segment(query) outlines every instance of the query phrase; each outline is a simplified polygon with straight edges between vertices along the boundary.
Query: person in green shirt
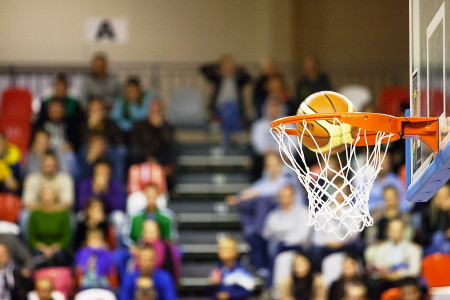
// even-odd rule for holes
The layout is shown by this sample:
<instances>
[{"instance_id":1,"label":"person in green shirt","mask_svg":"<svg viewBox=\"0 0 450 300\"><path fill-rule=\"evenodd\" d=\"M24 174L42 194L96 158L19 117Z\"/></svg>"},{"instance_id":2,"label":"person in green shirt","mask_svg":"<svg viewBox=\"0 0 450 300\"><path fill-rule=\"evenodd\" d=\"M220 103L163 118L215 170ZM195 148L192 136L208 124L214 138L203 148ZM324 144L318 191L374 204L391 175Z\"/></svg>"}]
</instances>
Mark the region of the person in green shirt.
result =
<instances>
[{"instance_id":1,"label":"person in green shirt","mask_svg":"<svg viewBox=\"0 0 450 300\"><path fill-rule=\"evenodd\" d=\"M42 186L39 195L39 203L37 209L32 211L28 225L28 242L34 258L37 268L53 266L69 266L71 263L70 246L71 242L70 212L62 207L58 200L56 190L52 184L46 184Z\"/></svg>"},{"instance_id":2,"label":"person in green shirt","mask_svg":"<svg viewBox=\"0 0 450 300\"><path fill-rule=\"evenodd\" d=\"M161 234L161 238L165 240L171 240L172 238L173 230L172 229L174 225L170 215L166 211L162 210L157 207L157 199L159 194L157 185L151 184L145 187L143 191L146 197L147 203L145 210L133 217L131 225L130 235L129 236L132 241L136 244L142 237L142 230L144 221L150 219L155 220L158 224Z\"/></svg>"}]
</instances>

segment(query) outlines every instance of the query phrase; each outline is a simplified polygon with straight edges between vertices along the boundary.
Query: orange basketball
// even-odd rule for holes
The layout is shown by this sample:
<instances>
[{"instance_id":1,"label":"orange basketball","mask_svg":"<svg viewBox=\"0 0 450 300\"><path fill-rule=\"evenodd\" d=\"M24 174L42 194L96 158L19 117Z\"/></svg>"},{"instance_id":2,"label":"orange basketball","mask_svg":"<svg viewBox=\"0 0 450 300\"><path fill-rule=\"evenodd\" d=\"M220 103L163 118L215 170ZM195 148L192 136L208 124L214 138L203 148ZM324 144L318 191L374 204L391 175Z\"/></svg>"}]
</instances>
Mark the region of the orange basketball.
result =
<instances>
[{"instance_id":1,"label":"orange basketball","mask_svg":"<svg viewBox=\"0 0 450 300\"><path fill-rule=\"evenodd\" d=\"M315 152L329 153L333 154L345 150L345 143L351 143L354 139L359 129L348 124L340 124L331 120L318 120L316 121L307 121L305 130L302 122L298 122L296 126L299 136L303 135L302 142L307 148ZM355 112L355 108L353 104L349 99L342 95L331 91L323 91L312 94L301 103L297 112L298 115L305 114L327 113L344 112Z\"/></svg>"}]
</instances>

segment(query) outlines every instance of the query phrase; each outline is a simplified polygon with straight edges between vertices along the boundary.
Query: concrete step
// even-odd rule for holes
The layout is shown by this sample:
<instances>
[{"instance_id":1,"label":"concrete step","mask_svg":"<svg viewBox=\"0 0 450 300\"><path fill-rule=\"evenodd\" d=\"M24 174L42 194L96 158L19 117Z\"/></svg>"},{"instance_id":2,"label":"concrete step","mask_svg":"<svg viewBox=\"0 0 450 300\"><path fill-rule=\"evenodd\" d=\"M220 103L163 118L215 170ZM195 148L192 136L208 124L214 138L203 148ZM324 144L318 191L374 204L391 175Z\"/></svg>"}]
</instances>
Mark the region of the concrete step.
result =
<instances>
[{"instance_id":1,"label":"concrete step","mask_svg":"<svg viewBox=\"0 0 450 300\"><path fill-rule=\"evenodd\" d=\"M220 231L216 229L208 229L204 230L180 230L180 237L178 243L181 244L216 244L219 239L223 236L229 236L233 238L239 242L237 243L244 243L244 241L240 230L234 230Z\"/></svg>"},{"instance_id":2,"label":"concrete step","mask_svg":"<svg viewBox=\"0 0 450 300\"><path fill-rule=\"evenodd\" d=\"M223 214L231 212L237 212L238 210L236 206L229 207L222 199L219 201L215 201L211 200L211 201L205 200L207 201L196 199L196 201L185 201L178 199L176 200L171 200L168 206L172 210L177 213L212 213Z\"/></svg>"}]
</instances>

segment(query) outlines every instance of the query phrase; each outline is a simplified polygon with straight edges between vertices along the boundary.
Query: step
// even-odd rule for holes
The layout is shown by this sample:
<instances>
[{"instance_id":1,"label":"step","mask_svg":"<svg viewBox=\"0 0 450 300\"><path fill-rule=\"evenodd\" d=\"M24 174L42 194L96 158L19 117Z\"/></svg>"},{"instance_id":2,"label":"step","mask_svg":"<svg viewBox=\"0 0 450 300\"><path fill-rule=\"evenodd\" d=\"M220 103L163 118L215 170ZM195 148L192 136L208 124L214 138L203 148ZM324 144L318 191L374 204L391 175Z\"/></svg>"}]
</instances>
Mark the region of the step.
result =
<instances>
[{"instance_id":1,"label":"step","mask_svg":"<svg viewBox=\"0 0 450 300\"><path fill-rule=\"evenodd\" d=\"M217 226L221 225L225 225L231 223L240 223L240 217L239 213L225 213L221 214L215 213L177 213L176 216L177 222L180 226L182 225L184 226L190 224L213 224Z\"/></svg>"},{"instance_id":2,"label":"step","mask_svg":"<svg viewBox=\"0 0 450 300\"><path fill-rule=\"evenodd\" d=\"M249 187L249 183L182 183L180 184L176 184L175 189L176 193L184 195L189 194L193 195L204 194L210 195L211 194L218 195L222 195L235 194Z\"/></svg>"},{"instance_id":3,"label":"step","mask_svg":"<svg viewBox=\"0 0 450 300\"><path fill-rule=\"evenodd\" d=\"M178 158L178 165L181 167L232 167L249 168L252 162L251 157L247 155L219 155L215 156L207 155L179 155Z\"/></svg>"},{"instance_id":4,"label":"step","mask_svg":"<svg viewBox=\"0 0 450 300\"><path fill-rule=\"evenodd\" d=\"M177 183L180 184L208 183L211 184L220 185L236 183L246 183L250 184L251 180L250 175L246 172L235 172L231 173L217 172L208 172L206 173L184 174L177 176Z\"/></svg>"},{"instance_id":5,"label":"step","mask_svg":"<svg viewBox=\"0 0 450 300\"><path fill-rule=\"evenodd\" d=\"M244 243L242 235L240 230L224 230L224 231L216 229L212 230L208 229L206 230L180 230L180 236L178 242L180 244L216 244L219 239L223 236L229 236L235 239L239 243Z\"/></svg>"},{"instance_id":6,"label":"step","mask_svg":"<svg viewBox=\"0 0 450 300\"><path fill-rule=\"evenodd\" d=\"M218 214L232 212L237 212L238 210L237 206L228 206L223 200L217 201L199 201L199 199L195 199L196 201L183 200L178 198L177 200L171 200L168 205L170 209L177 213L216 213Z\"/></svg>"},{"instance_id":7,"label":"step","mask_svg":"<svg viewBox=\"0 0 450 300\"><path fill-rule=\"evenodd\" d=\"M249 145L245 145L238 147L226 149L216 144L208 143L197 143L195 144L178 144L178 148L182 150L181 151L183 155L206 155L215 156L236 155L252 155L251 147Z\"/></svg>"},{"instance_id":8,"label":"step","mask_svg":"<svg viewBox=\"0 0 450 300\"><path fill-rule=\"evenodd\" d=\"M218 249L216 243L213 244L209 243L196 243L194 244L180 244L180 247L183 254L183 261L187 261L195 259L200 259L203 261L208 260L212 260L217 259L217 253ZM243 242L238 244L239 252L243 254L249 252L250 246L246 243Z\"/></svg>"}]
</instances>

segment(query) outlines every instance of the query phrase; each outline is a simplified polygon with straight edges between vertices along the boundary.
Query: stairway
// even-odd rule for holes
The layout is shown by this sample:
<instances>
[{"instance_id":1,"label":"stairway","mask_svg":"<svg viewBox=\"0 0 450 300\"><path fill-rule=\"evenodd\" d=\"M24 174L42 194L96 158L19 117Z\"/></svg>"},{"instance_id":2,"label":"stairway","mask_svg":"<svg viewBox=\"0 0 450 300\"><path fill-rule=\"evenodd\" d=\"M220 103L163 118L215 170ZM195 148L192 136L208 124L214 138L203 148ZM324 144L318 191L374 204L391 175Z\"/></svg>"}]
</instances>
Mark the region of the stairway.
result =
<instances>
[{"instance_id":1,"label":"stairway","mask_svg":"<svg viewBox=\"0 0 450 300\"><path fill-rule=\"evenodd\" d=\"M219 145L218 137L212 138L203 130L190 130L177 133L181 140L178 148L180 153L178 160L179 167L174 195L171 199L169 206L176 214L180 234L179 245L183 253L183 260L179 292L180 299L207 299L208 279L209 273L215 266L217 262L217 238L224 233L229 234L238 240L241 253L248 253L248 245L243 241L240 228L239 217L236 208L227 206L223 201L225 196L236 193L245 188L251 183L250 173L251 161L249 146L241 146L239 150L224 151ZM188 138L189 134L196 138Z\"/></svg>"}]
</instances>

